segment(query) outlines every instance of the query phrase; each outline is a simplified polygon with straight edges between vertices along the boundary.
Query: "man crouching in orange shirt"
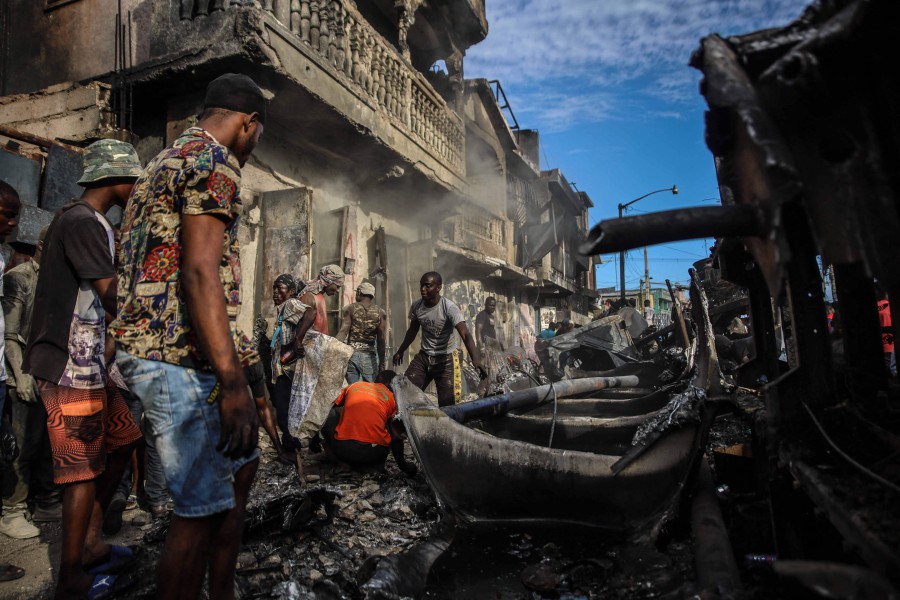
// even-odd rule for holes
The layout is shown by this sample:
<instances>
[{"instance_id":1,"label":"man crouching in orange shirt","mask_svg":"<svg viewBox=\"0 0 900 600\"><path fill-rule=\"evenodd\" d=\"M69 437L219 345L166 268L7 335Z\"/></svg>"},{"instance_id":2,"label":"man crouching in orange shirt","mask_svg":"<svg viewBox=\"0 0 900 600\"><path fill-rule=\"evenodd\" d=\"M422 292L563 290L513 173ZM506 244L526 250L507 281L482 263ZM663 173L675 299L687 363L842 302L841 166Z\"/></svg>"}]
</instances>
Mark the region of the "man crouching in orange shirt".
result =
<instances>
[{"instance_id":1,"label":"man crouching in orange shirt","mask_svg":"<svg viewBox=\"0 0 900 600\"><path fill-rule=\"evenodd\" d=\"M398 414L395 399L389 386L396 375L394 371L385 370L378 374L372 384L364 381L357 382L342 390L322 428L325 450L323 458L334 458L355 468L367 469L383 467L390 449L401 471L410 476L416 475L416 467L405 460L403 449L404 434L400 425L392 419Z\"/></svg>"}]
</instances>

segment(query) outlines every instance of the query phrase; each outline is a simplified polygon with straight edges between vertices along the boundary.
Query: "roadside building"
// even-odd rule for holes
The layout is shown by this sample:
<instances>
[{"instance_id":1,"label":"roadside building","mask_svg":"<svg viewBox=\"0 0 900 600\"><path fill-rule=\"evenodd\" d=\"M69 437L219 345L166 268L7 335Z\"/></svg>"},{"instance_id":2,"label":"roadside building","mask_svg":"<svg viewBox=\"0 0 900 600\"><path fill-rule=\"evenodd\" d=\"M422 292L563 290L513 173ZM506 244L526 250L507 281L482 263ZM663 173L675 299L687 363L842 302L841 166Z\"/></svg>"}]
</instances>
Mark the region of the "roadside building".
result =
<instances>
[{"instance_id":1,"label":"roadside building","mask_svg":"<svg viewBox=\"0 0 900 600\"><path fill-rule=\"evenodd\" d=\"M576 322L590 320L589 260L574 253L587 231L590 197L573 189L558 170L541 171L538 134L509 123L497 90L487 80L464 80L464 52L488 34L483 0L376 0L359 4L348 0L182 0L178 2L123 0L118 5L87 0L10 0L0 17L8 33L0 47L0 125L45 140L43 151L27 141L6 153L36 161L35 182L65 182L79 155L56 142L82 146L102 136L131 141L146 161L196 121L207 82L226 71L247 73L271 95L263 139L242 172L243 217L240 229L243 272L240 326L249 332L257 313L272 321L271 285L281 272L308 279L320 265L336 263L348 274L341 294L329 299L329 329L337 332L340 307L353 302L353 291L365 280L376 286L375 300L388 314L387 355L402 341L410 301L418 297L419 275L433 269L443 273L447 292L473 321L488 294L497 298L498 333L504 344L530 346L539 327L541 309L564 312ZM50 201L38 195L25 207L44 222L70 195L62 190ZM40 230L26 211L22 230ZM0 143L11 137L0 132Z\"/></svg>"}]
</instances>

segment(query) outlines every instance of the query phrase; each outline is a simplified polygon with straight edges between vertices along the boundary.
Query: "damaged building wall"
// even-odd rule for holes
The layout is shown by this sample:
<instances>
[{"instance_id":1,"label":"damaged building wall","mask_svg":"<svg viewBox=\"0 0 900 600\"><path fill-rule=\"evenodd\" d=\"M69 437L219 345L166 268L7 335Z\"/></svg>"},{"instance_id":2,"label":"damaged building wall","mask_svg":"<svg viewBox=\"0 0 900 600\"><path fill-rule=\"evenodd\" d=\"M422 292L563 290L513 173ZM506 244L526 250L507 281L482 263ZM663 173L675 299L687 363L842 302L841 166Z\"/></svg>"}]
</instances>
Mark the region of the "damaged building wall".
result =
<instances>
[{"instance_id":1,"label":"damaged building wall","mask_svg":"<svg viewBox=\"0 0 900 600\"><path fill-rule=\"evenodd\" d=\"M23 51L23 60L4 72L4 79L16 78L26 70L42 71L41 77L19 79L19 89L32 95L0 98L0 113L25 123L21 107L30 107L29 122L40 123L47 136L81 141L115 135L133 142L145 163L197 120L206 83L224 71L247 72L272 94L264 137L242 173L244 213L239 232L243 267L241 328L249 332L257 314L272 319L271 282L283 270L306 280L325 262L338 262L349 273L341 296L328 301L335 330L339 308L353 301L354 288L364 280L376 284L376 300L390 312L389 350L396 348L405 332L409 303L418 297L418 279L424 271L436 268L445 274L447 294L465 308L470 327L489 294L498 300L498 327L505 345L534 343L536 306L543 283L524 274L519 244L525 213L546 205L549 193L527 156L537 156L537 134L526 136L529 148L520 149L484 79L461 84L461 59L450 75L451 93L466 101L448 105L413 66L422 36L412 41L413 63L384 35L392 20L378 17L376 27L364 20L369 10L387 10L382 4L361 12L350 2L332 2L317 31L302 19L311 2L239 5L189 0L190 11L182 15L178 3L124 2L122 60L112 64L88 47L82 24L96 20L94 42L115 48L116 34L101 25L116 16L116 10L88 0L80 0L51 11L24 6L33 30L72 38L71 62L55 62ZM84 85L66 84L39 91L36 87L55 78L104 78ZM21 46L20 34L14 32L9 48ZM510 184L513 171L526 186ZM348 37L334 24L343 18ZM529 201L535 190L542 200ZM80 118L85 111L98 119Z\"/></svg>"}]
</instances>

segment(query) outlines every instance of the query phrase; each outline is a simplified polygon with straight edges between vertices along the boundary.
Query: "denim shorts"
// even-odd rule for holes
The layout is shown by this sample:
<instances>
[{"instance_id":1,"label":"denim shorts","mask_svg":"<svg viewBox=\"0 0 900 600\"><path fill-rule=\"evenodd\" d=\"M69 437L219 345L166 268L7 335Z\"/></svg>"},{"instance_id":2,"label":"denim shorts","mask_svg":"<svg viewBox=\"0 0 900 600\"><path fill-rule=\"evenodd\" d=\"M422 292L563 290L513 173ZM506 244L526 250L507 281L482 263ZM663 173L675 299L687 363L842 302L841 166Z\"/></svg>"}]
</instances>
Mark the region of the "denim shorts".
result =
<instances>
[{"instance_id":1,"label":"denim shorts","mask_svg":"<svg viewBox=\"0 0 900 600\"><path fill-rule=\"evenodd\" d=\"M372 382L377 374L378 368L378 356L376 352L361 350L355 350L352 355L349 361L346 376L348 383L354 383L360 381Z\"/></svg>"},{"instance_id":2,"label":"denim shorts","mask_svg":"<svg viewBox=\"0 0 900 600\"><path fill-rule=\"evenodd\" d=\"M235 508L234 474L243 466L259 458L258 448L248 457L232 460L216 449L222 433L218 403L209 404L207 400L216 384L216 375L157 361L145 360L119 350L116 356L116 363L132 394L139 398L143 406L146 434L154 439L176 515L182 517L205 517Z\"/></svg>"}]
</instances>

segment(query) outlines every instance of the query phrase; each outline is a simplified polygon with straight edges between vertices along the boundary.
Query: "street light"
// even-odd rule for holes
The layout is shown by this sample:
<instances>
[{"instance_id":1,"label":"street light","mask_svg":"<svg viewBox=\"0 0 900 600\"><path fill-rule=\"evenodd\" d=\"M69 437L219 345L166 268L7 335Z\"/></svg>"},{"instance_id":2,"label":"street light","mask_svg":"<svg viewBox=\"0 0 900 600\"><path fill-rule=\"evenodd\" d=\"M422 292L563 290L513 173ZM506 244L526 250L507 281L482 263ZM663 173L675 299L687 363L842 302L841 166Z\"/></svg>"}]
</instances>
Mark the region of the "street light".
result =
<instances>
[{"instance_id":1,"label":"street light","mask_svg":"<svg viewBox=\"0 0 900 600\"><path fill-rule=\"evenodd\" d=\"M674 195L678 195L678 189L676 184L669 188L665 188L647 193L624 204L618 204L618 217L622 218L624 209L637 202L651 195L663 192L669 191ZM619 252L620 272L620 300L624 305L625 299L625 250ZM647 248L644 248L645 260L645 278L649 289L649 274Z\"/></svg>"}]
</instances>

